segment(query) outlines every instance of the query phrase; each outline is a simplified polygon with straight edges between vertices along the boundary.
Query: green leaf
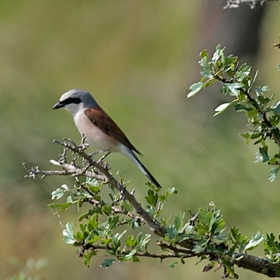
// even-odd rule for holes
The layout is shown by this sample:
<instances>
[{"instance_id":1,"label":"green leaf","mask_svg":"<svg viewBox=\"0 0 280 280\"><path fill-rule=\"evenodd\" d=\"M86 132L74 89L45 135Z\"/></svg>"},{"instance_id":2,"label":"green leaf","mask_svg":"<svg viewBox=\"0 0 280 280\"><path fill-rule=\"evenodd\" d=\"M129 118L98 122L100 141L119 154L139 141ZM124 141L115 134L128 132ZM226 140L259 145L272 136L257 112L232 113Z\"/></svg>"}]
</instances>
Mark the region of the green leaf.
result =
<instances>
[{"instance_id":1,"label":"green leaf","mask_svg":"<svg viewBox=\"0 0 280 280\"><path fill-rule=\"evenodd\" d=\"M120 216L116 215L111 215L113 216L109 216L106 223L102 224L106 226L104 227L107 227L107 224L111 230L112 229L116 228L118 223L119 223Z\"/></svg>"},{"instance_id":2,"label":"green leaf","mask_svg":"<svg viewBox=\"0 0 280 280\"><path fill-rule=\"evenodd\" d=\"M241 103L242 102L238 102L233 106L236 111L239 112L244 112L252 110L252 108L248 107L247 103L246 105Z\"/></svg>"},{"instance_id":3,"label":"green leaf","mask_svg":"<svg viewBox=\"0 0 280 280\"><path fill-rule=\"evenodd\" d=\"M238 97L239 93L240 95L240 90L242 87L243 86L239 83L224 83L224 86L229 90L228 94Z\"/></svg>"},{"instance_id":4,"label":"green leaf","mask_svg":"<svg viewBox=\"0 0 280 280\"><path fill-rule=\"evenodd\" d=\"M184 233L186 234L190 234L193 230L194 226L189 224L187 224L184 229Z\"/></svg>"},{"instance_id":5,"label":"green leaf","mask_svg":"<svg viewBox=\"0 0 280 280\"><path fill-rule=\"evenodd\" d=\"M246 112L246 114L248 119L250 123L253 123L259 121L259 116L260 116L258 111L257 109L253 109Z\"/></svg>"},{"instance_id":6,"label":"green leaf","mask_svg":"<svg viewBox=\"0 0 280 280\"><path fill-rule=\"evenodd\" d=\"M64 230L63 229L64 242L68 244L73 244L77 241L76 240L74 237L73 224L71 223L67 223Z\"/></svg>"},{"instance_id":7,"label":"green leaf","mask_svg":"<svg viewBox=\"0 0 280 280\"><path fill-rule=\"evenodd\" d=\"M159 195L159 199L161 202L165 202L170 195L174 193L175 194L177 194L177 190L173 187L171 188L167 188L163 193Z\"/></svg>"},{"instance_id":8,"label":"green leaf","mask_svg":"<svg viewBox=\"0 0 280 280\"><path fill-rule=\"evenodd\" d=\"M135 250L137 249L133 249L130 253L125 255L126 256L121 257L122 260L127 261L131 260L133 256L134 255L135 255L137 251Z\"/></svg>"},{"instance_id":9,"label":"green leaf","mask_svg":"<svg viewBox=\"0 0 280 280\"><path fill-rule=\"evenodd\" d=\"M231 228L231 233L234 238L234 239L238 239L237 238L239 232L239 229L238 228L234 226L234 227Z\"/></svg>"},{"instance_id":10,"label":"green leaf","mask_svg":"<svg viewBox=\"0 0 280 280\"><path fill-rule=\"evenodd\" d=\"M138 246L140 249L144 248L146 250L148 244L149 244L151 236L150 234L145 234L141 232L137 235L137 242Z\"/></svg>"},{"instance_id":11,"label":"green leaf","mask_svg":"<svg viewBox=\"0 0 280 280\"><path fill-rule=\"evenodd\" d=\"M178 261L176 261L169 264L170 269L171 268L174 268L178 263Z\"/></svg>"},{"instance_id":12,"label":"green leaf","mask_svg":"<svg viewBox=\"0 0 280 280\"><path fill-rule=\"evenodd\" d=\"M199 73L203 76L203 80L206 76L206 78L211 78L213 77L212 72L212 65L211 65L209 60L209 56L206 51L204 51L200 53L201 60L198 62L202 69L203 70Z\"/></svg>"},{"instance_id":13,"label":"green leaf","mask_svg":"<svg viewBox=\"0 0 280 280\"><path fill-rule=\"evenodd\" d=\"M257 232L252 238L246 246L244 250L246 251L247 250L251 250L258 246L264 239L263 233L262 235L260 232Z\"/></svg>"},{"instance_id":14,"label":"green leaf","mask_svg":"<svg viewBox=\"0 0 280 280\"><path fill-rule=\"evenodd\" d=\"M89 231L91 231L97 228L99 224L98 218L98 214L96 213L95 213L89 218L88 223L88 227Z\"/></svg>"},{"instance_id":15,"label":"green leaf","mask_svg":"<svg viewBox=\"0 0 280 280\"><path fill-rule=\"evenodd\" d=\"M238 228L236 227L232 227L231 230L231 234L233 241L235 244L235 246L233 246L233 249L235 249L235 247L239 248L239 252L243 252L244 250L244 249L248 243L248 238L244 234L240 233Z\"/></svg>"},{"instance_id":16,"label":"green leaf","mask_svg":"<svg viewBox=\"0 0 280 280\"><path fill-rule=\"evenodd\" d=\"M65 190L63 191L69 191L70 190L68 186L65 184L64 184L60 187L63 189Z\"/></svg>"},{"instance_id":17,"label":"green leaf","mask_svg":"<svg viewBox=\"0 0 280 280\"><path fill-rule=\"evenodd\" d=\"M203 88L209 87L211 85L217 81L213 78L210 78L204 83L204 87Z\"/></svg>"},{"instance_id":18,"label":"green leaf","mask_svg":"<svg viewBox=\"0 0 280 280\"><path fill-rule=\"evenodd\" d=\"M131 222L132 228L135 229L139 228L140 224L139 225L139 220L137 217L131 220Z\"/></svg>"},{"instance_id":19,"label":"green leaf","mask_svg":"<svg viewBox=\"0 0 280 280\"><path fill-rule=\"evenodd\" d=\"M220 105L215 109L216 114L215 112L214 116L215 116L219 115L225 111L231 104L232 103L224 103Z\"/></svg>"},{"instance_id":20,"label":"green leaf","mask_svg":"<svg viewBox=\"0 0 280 280\"><path fill-rule=\"evenodd\" d=\"M149 189L148 192L148 196L145 197L146 201L151 205L155 207L156 207L156 205L158 201L158 194L151 189Z\"/></svg>"},{"instance_id":21,"label":"green leaf","mask_svg":"<svg viewBox=\"0 0 280 280\"><path fill-rule=\"evenodd\" d=\"M48 207L52 208L50 209L55 209L59 208L61 209L57 212L56 213L56 214L65 210L74 203L59 203L61 204L57 203L51 203L53 204L48 204Z\"/></svg>"},{"instance_id":22,"label":"green leaf","mask_svg":"<svg viewBox=\"0 0 280 280\"><path fill-rule=\"evenodd\" d=\"M105 259L104 262L99 266L107 268L114 264L115 263L115 259Z\"/></svg>"},{"instance_id":23,"label":"green leaf","mask_svg":"<svg viewBox=\"0 0 280 280\"><path fill-rule=\"evenodd\" d=\"M270 169L269 174L269 181L272 182L276 179L279 169L279 167L275 167L275 168Z\"/></svg>"},{"instance_id":24,"label":"green leaf","mask_svg":"<svg viewBox=\"0 0 280 280\"><path fill-rule=\"evenodd\" d=\"M58 200L59 199L64 195L65 191L60 188L58 188L50 194L52 194L52 195L51 199L54 200L54 199Z\"/></svg>"},{"instance_id":25,"label":"green leaf","mask_svg":"<svg viewBox=\"0 0 280 280\"><path fill-rule=\"evenodd\" d=\"M270 117L269 120L273 126L277 126L279 124L280 120L280 114L276 114L276 113Z\"/></svg>"},{"instance_id":26,"label":"green leaf","mask_svg":"<svg viewBox=\"0 0 280 280\"><path fill-rule=\"evenodd\" d=\"M132 258L133 262L140 262L140 259L136 256L134 254Z\"/></svg>"},{"instance_id":27,"label":"green leaf","mask_svg":"<svg viewBox=\"0 0 280 280\"><path fill-rule=\"evenodd\" d=\"M258 74L258 69L255 73L255 74L251 82L251 86L254 84L257 78Z\"/></svg>"},{"instance_id":28,"label":"green leaf","mask_svg":"<svg viewBox=\"0 0 280 280\"><path fill-rule=\"evenodd\" d=\"M122 237L126 234L127 230L125 230L121 233L116 233L114 237L116 241L120 241Z\"/></svg>"},{"instance_id":29,"label":"green leaf","mask_svg":"<svg viewBox=\"0 0 280 280\"><path fill-rule=\"evenodd\" d=\"M272 107L272 111L276 114L280 114L280 102L277 103L277 104Z\"/></svg>"},{"instance_id":30,"label":"green leaf","mask_svg":"<svg viewBox=\"0 0 280 280\"><path fill-rule=\"evenodd\" d=\"M109 205L103 205L105 206L101 206L103 207L101 208L103 213L108 216L109 215L111 214L112 210L111 206Z\"/></svg>"},{"instance_id":31,"label":"green leaf","mask_svg":"<svg viewBox=\"0 0 280 280\"><path fill-rule=\"evenodd\" d=\"M96 243L96 242L101 240L101 237L93 234L95 234L93 231L86 240L87 243L92 244ZM76 235L75 236L76 238Z\"/></svg>"},{"instance_id":32,"label":"green leaf","mask_svg":"<svg viewBox=\"0 0 280 280\"><path fill-rule=\"evenodd\" d=\"M124 210L128 212L131 212L135 209L133 207L129 202L125 200L125 201L122 202L121 206Z\"/></svg>"},{"instance_id":33,"label":"green leaf","mask_svg":"<svg viewBox=\"0 0 280 280\"><path fill-rule=\"evenodd\" d=\"M256 93L256 95L259 97L263 97L264 99L264 95L263 93L270 90L268 86L262 86L264 87L256 86L255 85L254 89Z\"/></svg>"},{"instance_id":34,"label":"green leaf","mask_svg":"<svg viewBox=\"0 0 280 280\"><path fill-rule=\"evenodd\" d=\"M89 254L84 254L83 257L84 257L84 261L86 266L89 266L90 264L91 255Z\"/></svg>"},{"instance_id":35,"label":"green leaf","mask_svg":"<svg viewBox=\"0 0 280 280\"><path fill-rule=\"evenodd\" d=\"M86 180L86 182L88 186L94 188L92 189L93 191L95 187L100 187L100 184L98 180L96 179L87 177Z\"/></svg>"},{"instance_id":36,"label":"green leaf","mask_svg":"<svg viewBox=\"0 0 280 280\"><path fill-rule=\"evenodd\" d=\"M262 162L263 158L259 151L258 150L255 154L255 161L253 162L257 163Z\"/></svg>"},{"instance_id":37,"label":"green leaf","mask_svg":"<svg viewBox=\"0 0 280 280\"><path fill-rule=\"evenodd\" d=\"M276 157L271 157L268 162L270 164L274 165L278 163L278 158Z\"/></svg>"},{"instance_id":38,"label":"green leaf","mask_svg":"<svg viewBox=\"0 0 280 280\"><path fill-rule=\"evenodd\" d=\"M73 200L71 196L68 196L66 200L67 203L69 203L73 204Z\"/></svg>"},{"instance_id":39,"label":"green leaf","mask_svg":"<svg viewBox=\"0 0 280 280\"><path fill-rule=\"evenodd\" d=\"M135 239L134 239L133 235L129 235L125 241L126 246L134 248L133 247L137 244L137 240Z\"/></svg>"},{"instance_id":40,"label":"green leaf","mask_svg":"<svg viewBox=\"0 0 280 280\"><path fill-rule=\"evenodd\" d=\"M195 83L191 85L189 89L190 91L187 96L189 98L195 95L202 89L203 89L204 85L204 83L202 82L197 82L199 83Z\"/></svg>"},{"instance_id":41,"label":"green leaf","mask_svg":"<svg viewBox=\"0 0 280 280\"><path fill-rule=\"evenodd\" d=\"M259 148L259 152L261 156L262 162L266 162L270 159L267 153L268 149L267 150L267 146L263 147L261 147Z\"/></svg>"},{"instance_id":42,"label":"green leaf","mask_svg":"<svg viewBox=\"0 0 280 280\"><path fill-rule=\"evenodd\" d=\"M217 44L216 49L212 57L211 61L215 63L218 61L221 56L224 56L223 50L225 49L221 49L221 47L222 46L218 45Z\"/></svg>"},{"instance_id":43,"label":"green leaf","mask_svg":"<svg viewBox=\"0 0 280 280\"><path fill-rule=\"evenodd\" d=\"M194 253L198 254L204 250L206 249L204 248L206 248L209 241L209 239L207 238L203 239L202 239L198 242L197 243L194 248L193 251Z\"/></svg>"},{"instance_id":44,"label":"green leaf","mask_svg":"<svg viewBox=\"0 0 280 280\"><path fill-rule=\"evenodd\" d=\"M280 248L280 244L279 242L275 240L275 238L274 234L270 233L272 234L267 234L266 239L264 243L264 250L266 254L267 254L271 261L277 261L279 264ZM278 238L279 241L280 237L280 235Z\"/></svg>"},{"instance_id":45,"label":"green leaf","mask_svg":"<svg viewBox=\"0 0 280 280\"><path fill-rule=\"evenodd\" d=\"M175 227L175 226L172 225L166 228L167 232L167 236L169 241L174 239L176 238L178 233Z\"/></svg>"},{"instance_id":46,"label":"green leaf","mask_svg":"<svg viewBox=\"0 0 280 280\"><path fill-rule=\"evenodd\" d=\"M249 75L251 71L251 67L247 66L249 65L244 64L240 66L236 74L236 77L239 82L243 82L244 79L249 76Z\"/></svg>"},{"instance_id":47,"label":"green leaf","mask_svg":"<svg viewBox=\"0 0 280 280\"><path fill-rule=\"evenodd\" d=\"M181 231L184 225L184 221L185 213L181 213L179 216L175 216L174 219L174 225L176 229L178 232Z\"/></svg>"},{"instance_id":48,"label":"green leaf","mask_svg":"<svg viewBox=\"0 0 280 280\"><path fill-rule=\"evenodd\" d=\"M230 56L226 57L225 62L226 65L229 65L233 67L234 70L234 67L235 69L234 64L237 62L238 58L237 56L229 55Z\"/></svg>"},{"instance_id":49,"label":"green leaf","mask_svg":"<svg viewBox=\"0 0 280 280\"><path fill-rule=\"evenodd\" d=\"M200 56L202 58L206 57L209 61L209 56L206 50L202 50L204 51L201 51Z\"/></svg>"}]
</instances>

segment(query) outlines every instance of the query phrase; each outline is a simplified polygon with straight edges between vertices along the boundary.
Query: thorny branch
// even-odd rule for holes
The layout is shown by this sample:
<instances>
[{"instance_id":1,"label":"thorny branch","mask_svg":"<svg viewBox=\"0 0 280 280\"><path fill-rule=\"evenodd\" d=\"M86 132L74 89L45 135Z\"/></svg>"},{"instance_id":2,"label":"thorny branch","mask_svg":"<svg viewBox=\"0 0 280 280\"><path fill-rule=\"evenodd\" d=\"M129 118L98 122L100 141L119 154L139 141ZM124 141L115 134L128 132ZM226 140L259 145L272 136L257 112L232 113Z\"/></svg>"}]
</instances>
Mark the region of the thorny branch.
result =
<instances>
[{"instance_id":1,"label":"thorny branch","mask_svg":"<svg viewBox=\"0 0 280 280\"><path fill-rule=\"evenodd\" d=\"M157 258L161 260L169 258L189 258L194 256L194 253L190 251L188 252L190 253L184 253L178 254L177 250L176 252L169 252L165 254L160 254L145 252L137 252L133 255L143 257ZM111 248L106 245L91 245L90 247L88 246L81 246L79 252L80 256L82 256L86 250L90 249L95 250L107 250ZM129 251L122 251L119 253L119 257L124 256L130 253Z\"/></svg>"},{"instance_id":2,"label":"thorny branch","mask_svg":"<svg viewBox=\"0 0 280 280\"><path fill-rule=\"evenodd\" d=\"M53 175L64 176L70 175L74 177L84 176L102 181L106 184L110 184L121 193L122 199L126 199L134 208L137 214L130 213L113 205L111 207L113 212L116 213L129 216L130 218L137 219L139 223L148 225L151 231L161 237L165 237L167 231L161 224L146 211L136 199L133 192L128 192L122 182L117 181L109 172L109 168L95 161L91 155L86 153L85 150L88 146L83 143L77 146L71 139L66 139L62 142L58 141L53 141L64 147L64 150L59 159L49 161L54 165L63 169L61 170L41 170L38 166L29 168L26 163L22 163L29 173L26 177L34 178L39 175L42 178ZM198 242L191 239L187 239L172 245L168 242L158 241L157 245L167 252L160 254L152 253L145 251L143 252L139 251L135 252L134 256L156 258L161 260L169 258L185 259L186 258L206 256L210 259L217 259L217 252L203 250L197 253L194 249ZM240 267L272 277L278 277L277 271L280 271L280 263L273 263L264 258L252 256L245 253L236 253L234 251L230 262ZM106 250L111 249L106 245L83 244L82 241L78 250L79 256L83 256L87 250ZM187 225L193 226L196 222L199 215L197 214L187 222L181 233L183 233ZM69 164L67 161L66 150L71 151L74 157ZM130 251L122 250L115 257L120 258L130 253ZM84 167L80 167L76 162L77 158L82 158ZM89 199L89 203L96 205L102 202L93 199ZM226 271L223 277L228 277ZM123 220L120 225L125 224ZM207 265L205 271L207 271Z\"/></svg>"},{"instance_id":3,"label":"thorny branch","mask_svg":"<svg viewBox=\"0 0 280 280\"><path fill-rule=\"evenodd\" d=\"M115 179L109 171L107 167L103 167L100 163L98 163L93 159L92 155L88 154L84 151L87 147L87 145L82 143L81 145L76 145L72 140L68 139L64 139L63 143L54 139L54 142L59 144L64 147L64 150L59 161L51 160L49 162L56 166L60 166L63 170L62 171L52 170L51 171L41 170L38 166L29 168L26 163L22 163L23 167L27 169L29 173L26 177L34 178L39 175L43 178L47 176L56 175L63 175L65 176L70 175L75 177L84 176L95 179L100 180L111 185L117 190L118 190L123 197L133 206L136 212L148 225L153 232L162 237L164 236L166 232L164 228L156 221L155 221L136 199L133 193L128 192L123 184ZM73 159L70 164L66 162L66 149L77 155L77 157ZM76 163L77 158L82 158L86 163L84 168L79 167ZM92 166L93 170L89 171Z\"/></svg>"},{"instance_id":4,"label":"thorny branch","mask_svg":"<svg viewBox=\"0 0 280 280\"><path fill-rule=\"evenodd\" d=\"M280 263L275 264L270 262L266 259L246 254L247 253L233 253L233 258L232 263L239 267L243 268L259 273L261 273L269 277L278 277L277 272L280 268ZM202 251L199 253L195 253L192 249L179 248L170 244L159 242L157 244L164 249L168 249L168 252L165 254L158 254L146 252L136 252L135 256L143 257L156 258L163 260L169 258L183 259L190 258L195 256L197 257L207 255L214 259L216 254L212 252ZM95 245L85 246L81 245L79 251L79 255L82 256L86 250L106 250L111 249L106 245ZM118 257L122 257L130 253L129 251L121 250ZM227 277L226 273L223 278Z\"/></svg>"}]
</instances>

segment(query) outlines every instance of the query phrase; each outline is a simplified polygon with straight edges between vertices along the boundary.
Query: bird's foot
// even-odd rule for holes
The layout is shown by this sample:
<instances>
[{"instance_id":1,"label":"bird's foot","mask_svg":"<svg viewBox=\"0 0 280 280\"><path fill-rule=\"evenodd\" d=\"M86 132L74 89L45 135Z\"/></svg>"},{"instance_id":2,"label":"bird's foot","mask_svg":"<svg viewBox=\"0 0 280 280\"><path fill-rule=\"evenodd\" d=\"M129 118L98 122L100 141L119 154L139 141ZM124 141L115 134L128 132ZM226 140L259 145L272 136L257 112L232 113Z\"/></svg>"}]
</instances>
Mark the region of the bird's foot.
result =
<instances>
[{"instance_id":1,"label":"bird's foot","mask_svg":"<svg viewBox=\"0 0 280 280\"><path fill-rule=\"evenodd\" d=\"M110 167L108 163L104 161L98 161L97 163L103 167L104 169L109 170L110 170Z\"/></svg>"}]
</instances>

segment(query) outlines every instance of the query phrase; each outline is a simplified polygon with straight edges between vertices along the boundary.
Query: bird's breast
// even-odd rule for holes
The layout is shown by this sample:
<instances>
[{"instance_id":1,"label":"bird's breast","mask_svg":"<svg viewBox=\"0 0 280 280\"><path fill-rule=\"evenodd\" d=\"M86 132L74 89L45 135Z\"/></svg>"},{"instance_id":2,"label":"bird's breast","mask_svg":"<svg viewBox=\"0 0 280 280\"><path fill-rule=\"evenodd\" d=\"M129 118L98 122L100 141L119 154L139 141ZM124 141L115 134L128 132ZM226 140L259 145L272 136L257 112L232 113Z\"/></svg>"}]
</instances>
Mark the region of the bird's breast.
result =
<instances>
[{"instance_id":1,"label":"bird's breast","mask_svg":"<svg viewBox=\"0 0 280 280\"><path fill-rule=\"evenodd\" d=\"M83 111L79 111L74 117L74 120L75 124L81 135L85 135L87 141L95 146L100 149L108 149L114 152L114 151L119 152L119 142L115 139L109 135L102 131L102 130L89 120L89 118L85 115Z\"/></svg>"}]
</instances>

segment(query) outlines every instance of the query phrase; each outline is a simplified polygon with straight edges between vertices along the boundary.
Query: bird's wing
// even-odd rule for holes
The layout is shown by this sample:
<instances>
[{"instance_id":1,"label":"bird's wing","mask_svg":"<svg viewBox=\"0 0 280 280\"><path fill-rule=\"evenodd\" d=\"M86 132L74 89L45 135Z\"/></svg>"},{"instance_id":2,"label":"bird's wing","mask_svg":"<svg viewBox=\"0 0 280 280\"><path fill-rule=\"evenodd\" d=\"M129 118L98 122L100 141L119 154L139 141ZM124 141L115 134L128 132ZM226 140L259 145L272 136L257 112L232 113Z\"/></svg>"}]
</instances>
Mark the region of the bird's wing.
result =
<instances>
[{"instance_id":1,"label":"bird's wing","mask_svg":"<svg viewBox=\"0 0 280 280\"><path fill-rule=\"evenodd\" d=\"M108 135L114 138L132 150L136 152L141 155L141 154L130 142L126 136L113 120L100 108L91 108L89 109L84 110L85 114L91 122Z\"/></svg>"}]
</instances>

